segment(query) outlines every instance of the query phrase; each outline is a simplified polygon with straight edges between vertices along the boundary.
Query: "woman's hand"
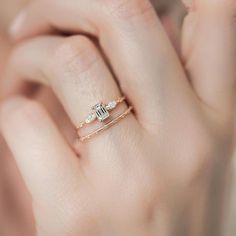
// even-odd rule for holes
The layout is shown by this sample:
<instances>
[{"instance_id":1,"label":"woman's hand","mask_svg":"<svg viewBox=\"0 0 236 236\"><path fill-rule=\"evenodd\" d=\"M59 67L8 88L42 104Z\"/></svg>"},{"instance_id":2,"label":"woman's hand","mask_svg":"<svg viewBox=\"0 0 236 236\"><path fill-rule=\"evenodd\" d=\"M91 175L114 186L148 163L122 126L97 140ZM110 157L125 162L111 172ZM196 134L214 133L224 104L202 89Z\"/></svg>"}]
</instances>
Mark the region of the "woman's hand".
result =
<instances>
[{"instance_id":1,"label":"woman's hand","mask_svg":"<svg viewBox=\"0 0 236 236\"><path fill-rule=\"evenodd\" d=\"M32 196L38 235L194 235L196 229L187 227L198 225L199 235L217 235L218 231L209 231L205 224L206 208L211 206L208 201L212 195L212 186L217 182L218 188L213 195L222 196L228 161L231 156L233 147L232 137L233 133L235 98L235 40L234 24L235 8L232 1L220 1L198 0L185 22L184 31L183 52L185 68L181 63L167 37L151 5L145 0L134 0L92 1L89 5L87 0L71 1L34 1L25 11L14 28L18 38L53 32L55 28L74 33L85 33L97 38L99 47L87 36L78 35L73 37L51 36L42 36L26 41L17 47L11 58L7 75L7 79L25 78L51 86L63 105L75 126L79 125L94 104L100 101L106 102L125 94L135 112L102 134L78 146L79 158L64 138L44 108L37 103L24 98L18 97L5 102L1 107L0 123L2 132L14 155ZM117 114L122 113L128 106L124 104L116 108ZM220 208L220 197L211 203L215 209ZM207 225L218 223L217 218L207 218ZM193 217L194 213L204 221L200 222ZM84 134L92 130L85 128Z\"/></svg>"}]
</instances>

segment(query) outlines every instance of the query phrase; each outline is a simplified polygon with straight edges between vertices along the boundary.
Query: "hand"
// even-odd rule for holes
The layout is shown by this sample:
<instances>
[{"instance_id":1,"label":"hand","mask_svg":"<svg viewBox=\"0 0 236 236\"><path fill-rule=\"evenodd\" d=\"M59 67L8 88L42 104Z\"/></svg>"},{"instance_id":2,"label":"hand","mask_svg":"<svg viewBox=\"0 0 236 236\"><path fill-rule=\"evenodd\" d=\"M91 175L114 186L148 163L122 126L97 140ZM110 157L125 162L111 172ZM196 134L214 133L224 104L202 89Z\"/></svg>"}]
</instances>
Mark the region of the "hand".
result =
<instances>
[{"instance_id":1,"label":"hand","mask_svg":"<svg viewBox=\"0 0 236 236\"><path fill-rule=\"evenodd\" d=\"M93 2L89 6L82 0L76 3L60 1L36 1L25 11L18 34L22 37L51 32L51 25L76 33L85 32L98 38L99 44L104 52L115 75L116 80L96 46L88 37L79 35L71 37L51 36L41 36L21 44L15 51L10 61L8 79L25 78L52 86L76 127L85 118L91 106L101 100L108 101L125 93L136 111L114 127L79 147L79 159L64 139L52 120L42 106L26 99L16 98L6 102L1 109L1 127L5 138L14 154L34 201L34 209L39 235L164 235L163 225L167 225L167 234L171 235L176 227L186 227L192 223L186 222L194 211L204 217L205 201L210 194L213 180L219 184L218 191L222 192L223 181L226 175L228 161L232 151L233 122L235 99L234 82L235 54L233 22L235 11L228 2L199 1L186 20L184 30L183 54L186 66L184 68L174 51L153 10L147 1L104 1L103 5ZM177 226L173 223L182 218L185 222ZM124 104L116 110L119 114L126 108Z\"/></svg>"},{"instance_id":2,"label":"hand","mask_svg":"<svg viewBox=\"0 0 236 236\"><path fill-rule=\"evenodd\" d=\"M30 235L30 236L34 235L32 216L30 206L31 200L26 190L25 192L25 186L22 182L21 175L16 167L11 155L4 142L0 142L1 156L1 178L2 182L1 184L2 190L0 195L1 197L0 207L1 211L0 222L2 235ZM33 95L34 99L43 104L54 118L56 119L60 129L67 138L70 144L74 137L71 131L71 126L57 102L51 94L50 90L46 89L34 90L36 89L21 89L21 85L18 80L13 86L12 81L9 82L5 77L1 75L0 99L4 99L5 96L9 96L9 93L24 93L24 91ZM162 22L173 43L178 47L178 42L177 38L179 29L176 11L180 10L173 6L173 2L170 10L169 8L170 4L165 1L158 1L155 7L159 14ZM4 65L8 56L6 49L10 49L9 40L1 41L0 44L0 49L1 53L0 58L0 72L4 71ZM15 4L11 4L11 8L15 8Z\"/></svg>"}]
</instances>

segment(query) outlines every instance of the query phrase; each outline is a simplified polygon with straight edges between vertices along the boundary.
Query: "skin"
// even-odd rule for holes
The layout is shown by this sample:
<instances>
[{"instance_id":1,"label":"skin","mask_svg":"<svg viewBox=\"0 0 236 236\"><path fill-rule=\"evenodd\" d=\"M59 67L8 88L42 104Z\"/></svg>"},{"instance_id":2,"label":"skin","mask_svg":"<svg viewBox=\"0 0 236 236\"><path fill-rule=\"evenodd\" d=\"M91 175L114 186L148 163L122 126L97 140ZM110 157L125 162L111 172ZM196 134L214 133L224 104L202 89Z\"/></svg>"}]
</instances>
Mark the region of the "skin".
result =
<instances>
[{"instance_id":1,"label":"skin","mask_svg":"<svg viewBox=\"0 0 236 236\"><path fill-rule=\"evenodd\" d=\"M31 204L31 197L23 181L14 159L5 142L0 135L0 210L0 235L5 236L30 236L35 235L35 230L34 221ZM0 102L7 94L5 87L6 79L4 75L4 68L6 67L7 59L13 47L8 34L8 27L13 19L27 1L21 0L13 0L9 1L1 0L0 17L0 91ZM31 98L33 98L45 106L52 116L53 117L57 117L59 113L61 118L56 120L66 138L70 141L71 137L71 125L63 109L49 88L42 88L31 95ZM26 93L20 89L14 92L22 94Z\"/></svg>"},{"instance_id":2,"label":"skin","mask_svg":"<svg viewBox=\"0 0 236 236\"><path fill-rule=\"evenodd\" d=\"M17 236L21 235L26 236L31 236L35 234L33 217L31 207L31 199L30 195L26 189L21 176L14 160L3 139L0 140L1 152L1 164L0 166L1 180L0 209L1 207L0 217L1 235L6 235ZM0 59L0 100L9 95L8 92L13 93L13 87L15 93L25 94L26 91L16 87L10 80L10 87L7 86L8 79L3 74L8 55L12 47L10 40L7 34L8 26L16 14L27 1L15 0L1 2L0 27L0 52L1 50ZM75 139L73 129L66 115L55 97L52 93L50 89L45 88L41 88L35 92L30 92L32 98L43 104L50 113L52 117L54 117L61 131L70 144ZM176 48L178 47L178 23L180 21L175 19L182 13L172 4L170 8L168 1L159 1L155 5L156 9L160 14L162 22Z\"/></svg>"},{"instance_id":3,"label":"skin","mask_svg":"<svg viewBox=\"0 0 236 236\"><path fill-rule=\"evenodd\" d=\"M29 210L28 201L29 198L18 169L17 168L14 160L1 136L0 137L0 210L0 234L4 236L9 235L15 236L16 235L32 235L32 227L30 227L32 221L32 217ZM0 87L2 87L3 77L3 71L7 60L6 59L8 55L11 45L7 36L6 32L7 26L19 10L23 3L23 1L15 0L7 1L1 0L0 19L0 83ZM0 91L0 101L2 98L2 94Z\"/></svg>"},{"instance_id":4,"label":"skin","mask_svg":"<svg viewBox=\"0 0 236 236\"><path fill-rule=\"evenodd\" d=\"M33 200L33 206L38 235L216 235L220 234L220 228L207 227L212 224L221 226L220 215L223 192L233 148L233 137L235 97L234 85L235 81L235 69L234 20L236 8L233 1L222 1L200 0L189 6L190 11L183 27L182 59L177 55L151 5L146 0L121 1L105 1L92 3L88 6L84 0L64 2L66 1L35 1L28 5L16 20L11 29L13 37L18 40L29 39L19 44L11 56L6 74L7 81L28 79L51 87L64 107L75 127L88 113L91 106L101 100L108 101L124 93L136 111L114 127L86 143L77 145L76 152L66 140L45 108L36 101L21 97L14 97L1 104L0 125L3 135L15 158ZM55 32L52 27L62 31L69 31L77 35L68 37L47 35ZM81 32L92 35L99 40L99 47L87 36L82 36ZM208 217L211 207L215 209L219 217ZM127 107L124 103L116 110L119 114ZM106 62L100 52L100 47L106 56ZM217 182L218 189L212 189ZM213 195L218 197L211 201Z\"/></svg>"}]
</instances>

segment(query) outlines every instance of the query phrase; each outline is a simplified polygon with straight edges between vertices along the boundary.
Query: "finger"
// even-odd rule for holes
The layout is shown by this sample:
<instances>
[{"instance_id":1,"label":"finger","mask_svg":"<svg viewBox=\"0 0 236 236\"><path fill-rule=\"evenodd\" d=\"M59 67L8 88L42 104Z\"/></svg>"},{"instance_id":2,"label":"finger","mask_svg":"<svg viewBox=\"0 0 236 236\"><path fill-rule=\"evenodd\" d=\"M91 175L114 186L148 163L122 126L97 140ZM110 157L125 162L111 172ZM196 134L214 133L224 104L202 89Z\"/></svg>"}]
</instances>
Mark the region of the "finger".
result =
<instances>
[{"instance_id":1,"label":"finger","mask_svg":"<svg viewBox=\"0 0 236 236\"><path fill-rule=\"evenodd\" d=\"M62 105L55 95L50 87L45 87L41 88L40 93L38 93L36 98L33 99L35 99L43 105L50 114L53 119L58 127L59 127L60 131L63 135L69 144L73 145L76 138L77 137L74 129L74 125L71 122Z\"/></svg>"},{"instance_id":2,"label":"finger","mask_svg":"<svg viewBox=\"0 0 236 236\"><path fill-rule=\"evenodd\" d=\"M88 115L91 111L91 107L100 102L107 103L122 96L118 86L113 77L96 48L90 40L83 36L76 36L66 39L59 37L42 37L31 41L20 46L13 54L8 71L13 74L12 77L28 78L34 81L45 82L50 84L65 108L74 125L78 127L81 122L85 120ZM129 139L133 139L131 137L139 134L140 127L134 116L130 114L120 123L94 138L82 146L88 147L91 145L91 150L85 159L92 159L94 164L97 160L102 163L104 161L109 161L104 154L113 147L114 143L124 143L123 137L125 136ZM84 136L90 133L94 130L103 125L103 123L99 124L94 122L79 131L79 135ZM110 114L112 119L120 115L128 108L124 101L115 109ZM86 149L81 149L82 157ZM136 132L128 132L134 129ZM103 154L99 151L103 149Z\"/></svg>"},{"instance_id":3,"label":"finger","mask_svg":"<svg viewBox=\"0 0 236 236\"><path fill-rule=\"evenodd\" d=\"M15 161L7 150L2 157L3 159L1 165L3 164L3 178L4 182L5 204L6 211L4 212L9 214L10 221L13 223L15 230L18 228L25 232L34 232L33 224L34 226L31 204L31 199L27 190L26 189L21 176L17 167ZM1 146L1 150L3 150L3 146Z\"/></svg>"},{"instance_id":4,"label":"finger","mask_svg":"<svg viewBox=\"0 0 236 236\"><path fill-rule=\"evenodd\" d=\"M43 1L30 4L16 21L13 28L16 35L22 38L26 36L50 32L51 26L62 30L66 29L73 32L85 32L93 35L99 37L99 41L111 63L113 69L119 80L122 90L126 94L137 109L137 114L141 122L145 124L154 124L159 123L164 110L166 115L171 112L166 111L169 107L179 106L178 102L182 100L188 100L191 95L191 91L180 62L152 6L148 0L134 0L128 1L122 0L114 1L108 1L104 0L101 8L101 2L93 2L88 5L86 0L81 0L76 3L72 2L58 1L56 5Z\"/></svg>"},{"instance_id":5,"label":"finger","mask_svg":"<svg viewBox=\"0 0 236 236\"><path fill-rule=\"evenodd\" d=\"M71 222L60 222L63 220L67 221L66 217L70 218L70 212L58 213L67 209L68 203L75 201L71 197L76 195L83 180L80 164L78 160L64 140L56 127L43 108L35 102L19 97L7 101L1 105L0 118L0 124L1 130L17 162L19 168L33 199L34 207L37 223L41 224L45 216L44 214L48 215L47 219L50 219L50 223L55 224L61 229L63 225ZM62 233L54 229L53 233L58 235ZM60 217L64 217L65 213L65 219Z\"/></svg>"},{"instance_id":6,"label":"finger","mask_svg":"<svg viewBox=\"0 0 236 236\"><path fill-rule=\"evenodd\" d=\"M234 106L235 94L234 88L235 80L235 55L236 51L235 40L236 36L235 29L235 4L231 1L225 1L195 0L191 8L187 17L186 16L183 32L183 53L187 69L191 78L193 86L203 103L214 110L220 111L222 115L227 115L232 114L232 110Z\"/></svg>"}]
</instances>

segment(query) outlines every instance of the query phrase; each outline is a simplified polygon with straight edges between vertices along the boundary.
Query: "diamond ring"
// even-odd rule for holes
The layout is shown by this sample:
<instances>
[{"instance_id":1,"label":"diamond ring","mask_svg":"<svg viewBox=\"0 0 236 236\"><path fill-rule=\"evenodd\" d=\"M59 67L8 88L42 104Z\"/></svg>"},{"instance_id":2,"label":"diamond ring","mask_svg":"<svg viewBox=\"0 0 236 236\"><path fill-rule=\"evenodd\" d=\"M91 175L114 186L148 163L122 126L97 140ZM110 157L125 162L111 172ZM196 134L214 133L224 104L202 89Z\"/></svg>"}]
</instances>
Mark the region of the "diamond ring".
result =
<instances>
[{"instance_id":1,"label":"diamond ring","mask_svg":"<svg viewBox=\"0 0 236 236\"><path fill-rule=\"evenodd\" d=\"M134 107L130 106L122 113L116 117L109 120L110 116L110 112L114 109L121 103L125 101L127 99L123 96L115 100L111 101L106 104L101 102L97 104L91 108L91 112L84 121L80 123L80 124L77 128L78 133L80 142L83 142L95 136L113 126L122 120L126 117L132 112L133 108ZM79 130L84 127L84 126L93 122L97 120L99 122L103 123L103 125L97 129L90 133L84 136L80 136L79 134Z\"/></svg>"}]
</instances>

